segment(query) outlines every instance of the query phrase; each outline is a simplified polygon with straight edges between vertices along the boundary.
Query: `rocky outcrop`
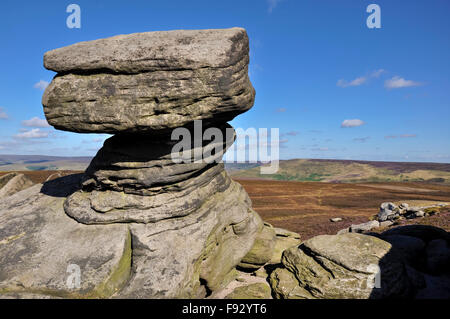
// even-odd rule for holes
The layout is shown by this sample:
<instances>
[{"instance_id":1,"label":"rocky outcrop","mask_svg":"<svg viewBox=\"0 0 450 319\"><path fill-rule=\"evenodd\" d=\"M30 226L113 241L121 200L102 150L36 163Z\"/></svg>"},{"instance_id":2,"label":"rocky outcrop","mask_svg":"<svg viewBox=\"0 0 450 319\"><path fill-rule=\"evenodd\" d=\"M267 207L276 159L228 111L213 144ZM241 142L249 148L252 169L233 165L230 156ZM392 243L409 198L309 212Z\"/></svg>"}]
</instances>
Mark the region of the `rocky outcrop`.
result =
<instances>
[{"instance_id":1,"label":"rocky outcrop","mask_svg":"<svg viewBox=\"0 0 450 319\"><path fill-rule=\"evenodd\" d=\"M322 298L373 298L404 297L409 295L410 285L404 265L395 251L391 251L392 246L388 243L375 237L353 233L338 235L323 235L312 238L304 242L298 247L293 247L284 251L282 259L283 268L278 268L273 271L270 277L270 281L275 295L279 298L305 298L309 299Z\"/></svg>"},{"instance_id":2,"label":"rocky outcrop","mask_svg":"<svg viewBox=\"0 0 450 319\"><path fill-rule=\"evenodd\" d=\"M271 290L270 286L266 283L256 283L248 285L239 287L235 289L229 294L224 298L229 299L271 299Z\"/></svg>"},{"instance_id":3,"label":"rocky outcrop","mask_svg":"<svg viewBox=\"0 0 450 319\"><path fill-rule=\"evenodd\" d=\"M70 218L64 213L63 204L66 195L76 190L80 176L73 175L40 185L35 185L0 202L0 294L14 294L25 297L30 293L57 297L80 298L101 298L110 297L124 286L131 273L131 235L127 224L86 227ZM70 274L78 270L80 279L78 287L75 276L71 282Z\"/></svg>"},{"instance_id":4,"label":"rocky outcrop","mask_svg":"<svg viewBox=\"0 0 450 319\"><path fill-rule=\"evenodd\" d=\"M369 231L380 226L379 222L374 220L365 223L353 225L350 226L349 231L349 232L356 233L360 233L364 232Z\"/></svg>"},{"instance_id":5,"label":"rocky outcrop","mask_svg":"<svg viewBox=\"0 0 450 319\"><path fill-rule=\"evenodd\" d=\"M312 238L306 241L299 246L290 248L284 251L281 266L272 271L270 279L274 297L279 299L370 298L450 298L449 260L450 256L448 234L445 230L430 226L413 225L392 228L380 234L369 234L348 233L337 235L323 235Z\"/></svg>"},{"instance_id":6,"label":"rocky outcrop","mask_svg":"<svg viewBox=\"0 0 450 319\"><path fill-rule=\"evenodd\" d=\"M22 174L14 173L9 173L0 177L0 199L5 198L23 190L30 187L34 184L29 178Z\"/></svg>"},{"instance_id":7,"label":"rocky outcrop","mask_svg":"<svg viewBox=\"0 0 450 319\"><path fill-rule=\"evenodd\" d=\"M409 225L392 228L379 235L380 238L391 243L394 250L398 251L407 266L408 276L414 288L414 297L419 299L426 298L441 298L446 299L450 298L450 234L443 229L431 226L423 225Z\"/></svg>"},{"instance_id":8,"label":"rocky outcrop","mask_svg":"<svg viewBox=\"0 0 450 319\"><path fill-rule=\"evenodd\" d=\"M282 253L287 249L296 246L300 245L301 241L300 234L293 232L280 228L274 227L276 237L275 238L275 245L271 259L268 263L273 265L282 263L281 262Z\"/></svg>"},{"instance_id":9,"label":"rocky outcrop","mask_svg":"<svg viewBox=\"0 0 450 319\"><path fill-rule=\"evenodd\" d=\"M403 203L397 206L396 204L389 202L385 202L380 205L380 210L377 216L378 222L392 221L400 219L412 219L432 215L439 211L441 207L444 207L448 205L447 203L436 203L435 205L417 206L411 206L407 203Z\"/></svg>"},{"instance_id":10,"label":"rocky outcrop","mask_svg":"<svg viewBox=\"0 0 450 319\"><path fill-rule=\"evenodd\" d=\"M44 57L44 66L58 73L45 91L42 101L47 121L57 129L78 132L114 133L105 143L84 174L56 179L33 187L13 201L0 201L0 209L10 213L4 214L0 230L1 249L0 270L0 294L29 293L58 296L133 298L202 298L224 286L239 263L255 264L258 268L272 258L276 233L252 210L250 199L241 186L231 180L219 162L226 150L235 140L234 130L226 122L253 106L255 92L248 78L249 46L245 29L234 28L223 30L175 31L134 34L81 43L47 52ZM64 278L68 264L79 265L83 280L80 288L67 289ZM38 277L29 279L39 264ZM180 136L183 142L181 149L177 147Z\"/></svg>"},{"instance_id":11,"label":"rocky outcrop","mask_svg":"<svg viewBox=\"0 0 450 319\"><path fill-rule=\"evenodd\" d=\"M272 258L276 242L276 234L274 228L269 224L263 224L261 220L261 226L259 230L252 248L244 257L240 262L239 267L246 269L256 269L260 268L268 262Z\"/></svg>"}]
</instances>

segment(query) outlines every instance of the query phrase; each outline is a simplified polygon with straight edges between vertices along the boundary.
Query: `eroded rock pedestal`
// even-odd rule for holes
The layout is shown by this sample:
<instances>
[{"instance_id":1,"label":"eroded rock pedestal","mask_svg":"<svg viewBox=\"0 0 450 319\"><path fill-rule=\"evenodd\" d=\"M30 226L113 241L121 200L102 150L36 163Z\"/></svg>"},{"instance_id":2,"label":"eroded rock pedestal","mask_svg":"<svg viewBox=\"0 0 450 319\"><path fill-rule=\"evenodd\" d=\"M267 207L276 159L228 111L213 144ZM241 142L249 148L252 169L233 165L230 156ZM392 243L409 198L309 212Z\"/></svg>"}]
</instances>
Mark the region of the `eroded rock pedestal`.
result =
<instances>
[{"instance_id":1,"label":"eroded rock pedestal","mask_svg":"<svg viewBox=\"0 0 450 319\"><path fill-rule=\"evenodd\" d=\"M43 97L44 110L49 123L58 129L76 132L114 133L106 142L83 175L66 177L33 187L0 203L0 238L6 238L0 246L0 294L7 295L31 294L52 296L158 298L203 297L223 286L239 263L258 269L272 258L273 243L264 248L260 246L275 240L275 235L252 209L250 200L241 186L231 180L218 161L235 139L234 131L226 122L252 107L255 93L248 77L248 39L244 29L235 28L223 30L178 31L142 33L80 43L45 53L44 66L58 73L46 90ZM190 146L184 147L181 161L174 161L173 150L178 140L172 140L172 130L181 127L191 133ZM81 287L70 287L66 281L69 264L79 266L81 274ZM213 127L223 138L216 136L203 140L203 134ZM196 122L201 121L200 137L196 129Z\"/></svg>"}]
</instances>

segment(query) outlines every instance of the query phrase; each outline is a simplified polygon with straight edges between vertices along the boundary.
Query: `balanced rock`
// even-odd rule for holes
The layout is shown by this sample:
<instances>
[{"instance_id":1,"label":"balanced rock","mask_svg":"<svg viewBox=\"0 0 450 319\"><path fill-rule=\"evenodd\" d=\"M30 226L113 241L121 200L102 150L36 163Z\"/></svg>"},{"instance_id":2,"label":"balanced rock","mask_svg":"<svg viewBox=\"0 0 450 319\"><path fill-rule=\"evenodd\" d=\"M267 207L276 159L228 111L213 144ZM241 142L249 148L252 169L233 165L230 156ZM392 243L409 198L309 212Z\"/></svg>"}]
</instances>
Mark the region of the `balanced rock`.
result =
<instances>
[{"instance_id":1,"label":"balanced rock","mask_svg":"<svg viewBox=\"0 0 450 319\"><path fill-rule=\"evenodd\" d=\"M49 123L58 129L77 132L117 133L122 132L152 132L184 126L195 120L203 120L204 124L227 122L252 107L255 93L248 76L249 50L249 42L245 30L241 28L214 30L182 30L139 33L79 43L66 47L47 52L44 57L45 67L58 73L46 90L43 97L44 112Z\"/></svg>"},{"instance_id":2,"label":"balanced rock","mask_svg":"<svg viewBox=\"0 0 450 319\"><path fill-rule=\"evenodd\" d=\"M229 178L220 159L235 139L234 129L226 123L253 105L255 92L248 78L249 46L245 29L234 28L224 30L175 31L142 33L80 43L45 53L44 66L58 73L44 93L43 106L48 122L58 129L77 132L113 133L96 155L84 174L64 177L37 185L0 203L0 294L31 294L61 296L133 298L202 298L226 285L239 263L265 264L273 255L275 232L251 209L251 202L243 187ZM80 287L67 288L67 265L78 266L83 279Z\"/></svg>"},{"instance_id":3,"label":"balanced rock","mask_svg":"<svg viewBox=\"0 0 450 319\"><path fill-rule=\"evenodd\" d=\"M172 149L175 143L166 135L151 138L145 135L116 135L108 139L92 161L85 173L82 184L82 189L69 197L65 203L65 208L68 215L85 224L100 224L116 222L135 222L144 223L155 222L165 219L185 216L200 208L203 203L217 192L223 192L233 183L226 173L222 163L216 163L234 140L234 130L228 125L224 125L221 129L233 132L226 141L222 142L218 145L213 141L208 143L200 144L202 159L195 158L196 148L184 150L188 154L186 163L175 163L172 157ZM220 145L220 151L208 156L202 151Z\"/></svg>"}]
</instances>

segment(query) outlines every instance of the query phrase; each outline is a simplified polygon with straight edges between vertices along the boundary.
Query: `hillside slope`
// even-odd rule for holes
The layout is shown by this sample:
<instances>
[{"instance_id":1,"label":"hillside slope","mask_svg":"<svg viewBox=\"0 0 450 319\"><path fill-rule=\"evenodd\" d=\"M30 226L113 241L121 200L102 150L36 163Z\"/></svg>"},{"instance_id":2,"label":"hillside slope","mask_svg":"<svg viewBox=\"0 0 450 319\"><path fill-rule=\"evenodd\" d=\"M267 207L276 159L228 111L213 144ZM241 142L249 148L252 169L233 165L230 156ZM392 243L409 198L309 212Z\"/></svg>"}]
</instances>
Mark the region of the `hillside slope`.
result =
<instances>
[{"instance_id":1,"label":"hillside slope","mask_svg":"<svg viewBox=\"0 0 450 319\"><path fill-rule=\"evenodd\" d=\"M280 168L276 174L260 174L260 167L246 167L229 171L232 176L242 178L290 181L304 181L337 182L425 182L450 183L450 164L432 163L390 162L382 162L339 160L303 159L288 160L280 161Z\"/></svg>"}]
</instances>

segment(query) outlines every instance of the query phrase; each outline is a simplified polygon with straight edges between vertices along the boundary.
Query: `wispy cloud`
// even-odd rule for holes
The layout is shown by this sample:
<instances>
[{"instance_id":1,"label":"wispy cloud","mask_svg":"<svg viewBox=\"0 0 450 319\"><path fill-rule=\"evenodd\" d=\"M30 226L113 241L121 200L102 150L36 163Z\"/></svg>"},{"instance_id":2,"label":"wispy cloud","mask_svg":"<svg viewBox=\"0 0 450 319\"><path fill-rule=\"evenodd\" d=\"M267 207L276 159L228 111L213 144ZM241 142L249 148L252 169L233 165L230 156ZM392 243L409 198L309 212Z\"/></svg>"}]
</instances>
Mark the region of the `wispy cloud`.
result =
<instances>
[{"instance_id":1,"label":"wispy cloud","mask_svg":"<svg viewBox=\"0 0 450 319\"><path fill-rule=\"evenodd\" d=\"M49 84L50 83L44 80L40 80L39 82L35 83L33 87L37 89L44 90L46 89Z\"/></svg>"},{"instance_id":2,"label":"wispy cloud","mask_svg":"<svg viewBox=\"0 0 450 319\"><path fill-rule=\"evenodd\" d=\"M45 119L41 119L37 117L30 118L32 119L22 121L22 125L28 127L38 127L40 128L51 127Z\"/></svg>"},{"instance_id":3,"label":"wispy cloud","mask_svg":"<svg viewBox=\"0 0 450 319\"><path fill-rule=\"evenodd\" d=\"M405 80L404 78L397 76L392 77L392 78L385 81L385 88L390 89L403 88L407 87L411 87L423 85L423 83L410 80Z\"/></svg>"},{"instance_id":4,"label":"wispy cloud","mask_svg":"<svg viewBox=\"0 0 450 319\"><path fill-rule=\"evenodd\" d=\"M379 78L382 74L386 72L384 69L379 69L371 72L370 74L358 77L353 80L349 81L342 79L338 80L336 85L343 88L350 87L359 86L365 83L371 78Z\"/></svg>"},{"instance_id":5,"label":"wispy cloud","mask_svg":"<svg viewBox=\"0 0 450 319\"><path fill-rule=\"evenodd\" d=\"M327 147L320 147L316 148L311 148L311 151L325 152L331 150Z\"/></svg>"},{"instance_id":6,"label":"wispy cloud","mask_svg":"<svg viewBox=\"0 0 450 319\"><path fill-rule=\"evenodd\" d=\"M375 78L379 78L381 75L382 74L386 72L387 71L383 69L379 69L374 71L370 74L370 76Z\"/></svg>"},{"instance_id":7,"label":"wispy cloud","mask_svg":"<svg viewBox=\"0 0 450 319\"><path fill-rule=\"evenodd\" d=\"M359 86L366 82L368 78L364 77L359 77L351 81L347 81L343 79L338 80L337 82L337 86L342 88L354 86Z\"/></svg>"},{"instance_id":8,"label":"wispy cloud","mask_svg":"<svg viewBox=\"0 0 450 319\"><path fill-rule=\"evenodd\" d=\"M369 137L371 136L367 136L367 137L354 138L353 141L355 142L364 143L371 138Z\"/></svg>"},{"instance_id":9,"label":"wispy cloud","mask_svg":"<svg viewBox=\"0 0 450 319\"><path fill-rule=\"evenodd\" d=\"M276 112L281 113L283 113L287 111L287 109L283 107L276 109Z\"/></svg>"},{"instance_id":10,"label":"wispy cloud","mask_svg":"<svg viewBox=\"0 0 450 319\"><path fill-rule=\"evenodd\" d=\"M365 122L359 119L345 119L341 124L341 128L350 128L357 127L361 126L365 124Z\"/></svg>"},{"instance_id":11,"label":"wispy cloud","mask_svg":"<svg viewBox=\"0 0 450 319\"><path fill-rule=\"evenodd\" d=\"M391 135L385 136L385 139L389 139L404 138L415 138L418 136L415 134L402 134L400 135Z\"/></svg>"},{"instance_id":12,"label":"wispy cloud","mask_svg":"<svg viewBox=\"0 0 450 319\"><path fill-rule=\"evenodd\" d=\"M15 138L22 139L31 139L46 138L49 136L49 132L43 131L38 128L36 128L14 135Z\"/></svg>"},{"instance_id":13,"label":"wispy cloud","mask_svg":"<svg viewBox=\"0 0 450 319\"><path fill-rule=\"evenodd\" d=\"M268 8L268 12L270 13L274 12L273 11L282 0L267 0Z\"/></svg>"},{"instance_id":14,"label":"wispy cloud","mask_svg":"<svg viewBox=\"0 0 450 319\"><path fill-rule=\"evenodd\" d=\"M8 116L2 107L0 107L0 119L4 120L8 119Z\"/></svg>"}]
</instances>

